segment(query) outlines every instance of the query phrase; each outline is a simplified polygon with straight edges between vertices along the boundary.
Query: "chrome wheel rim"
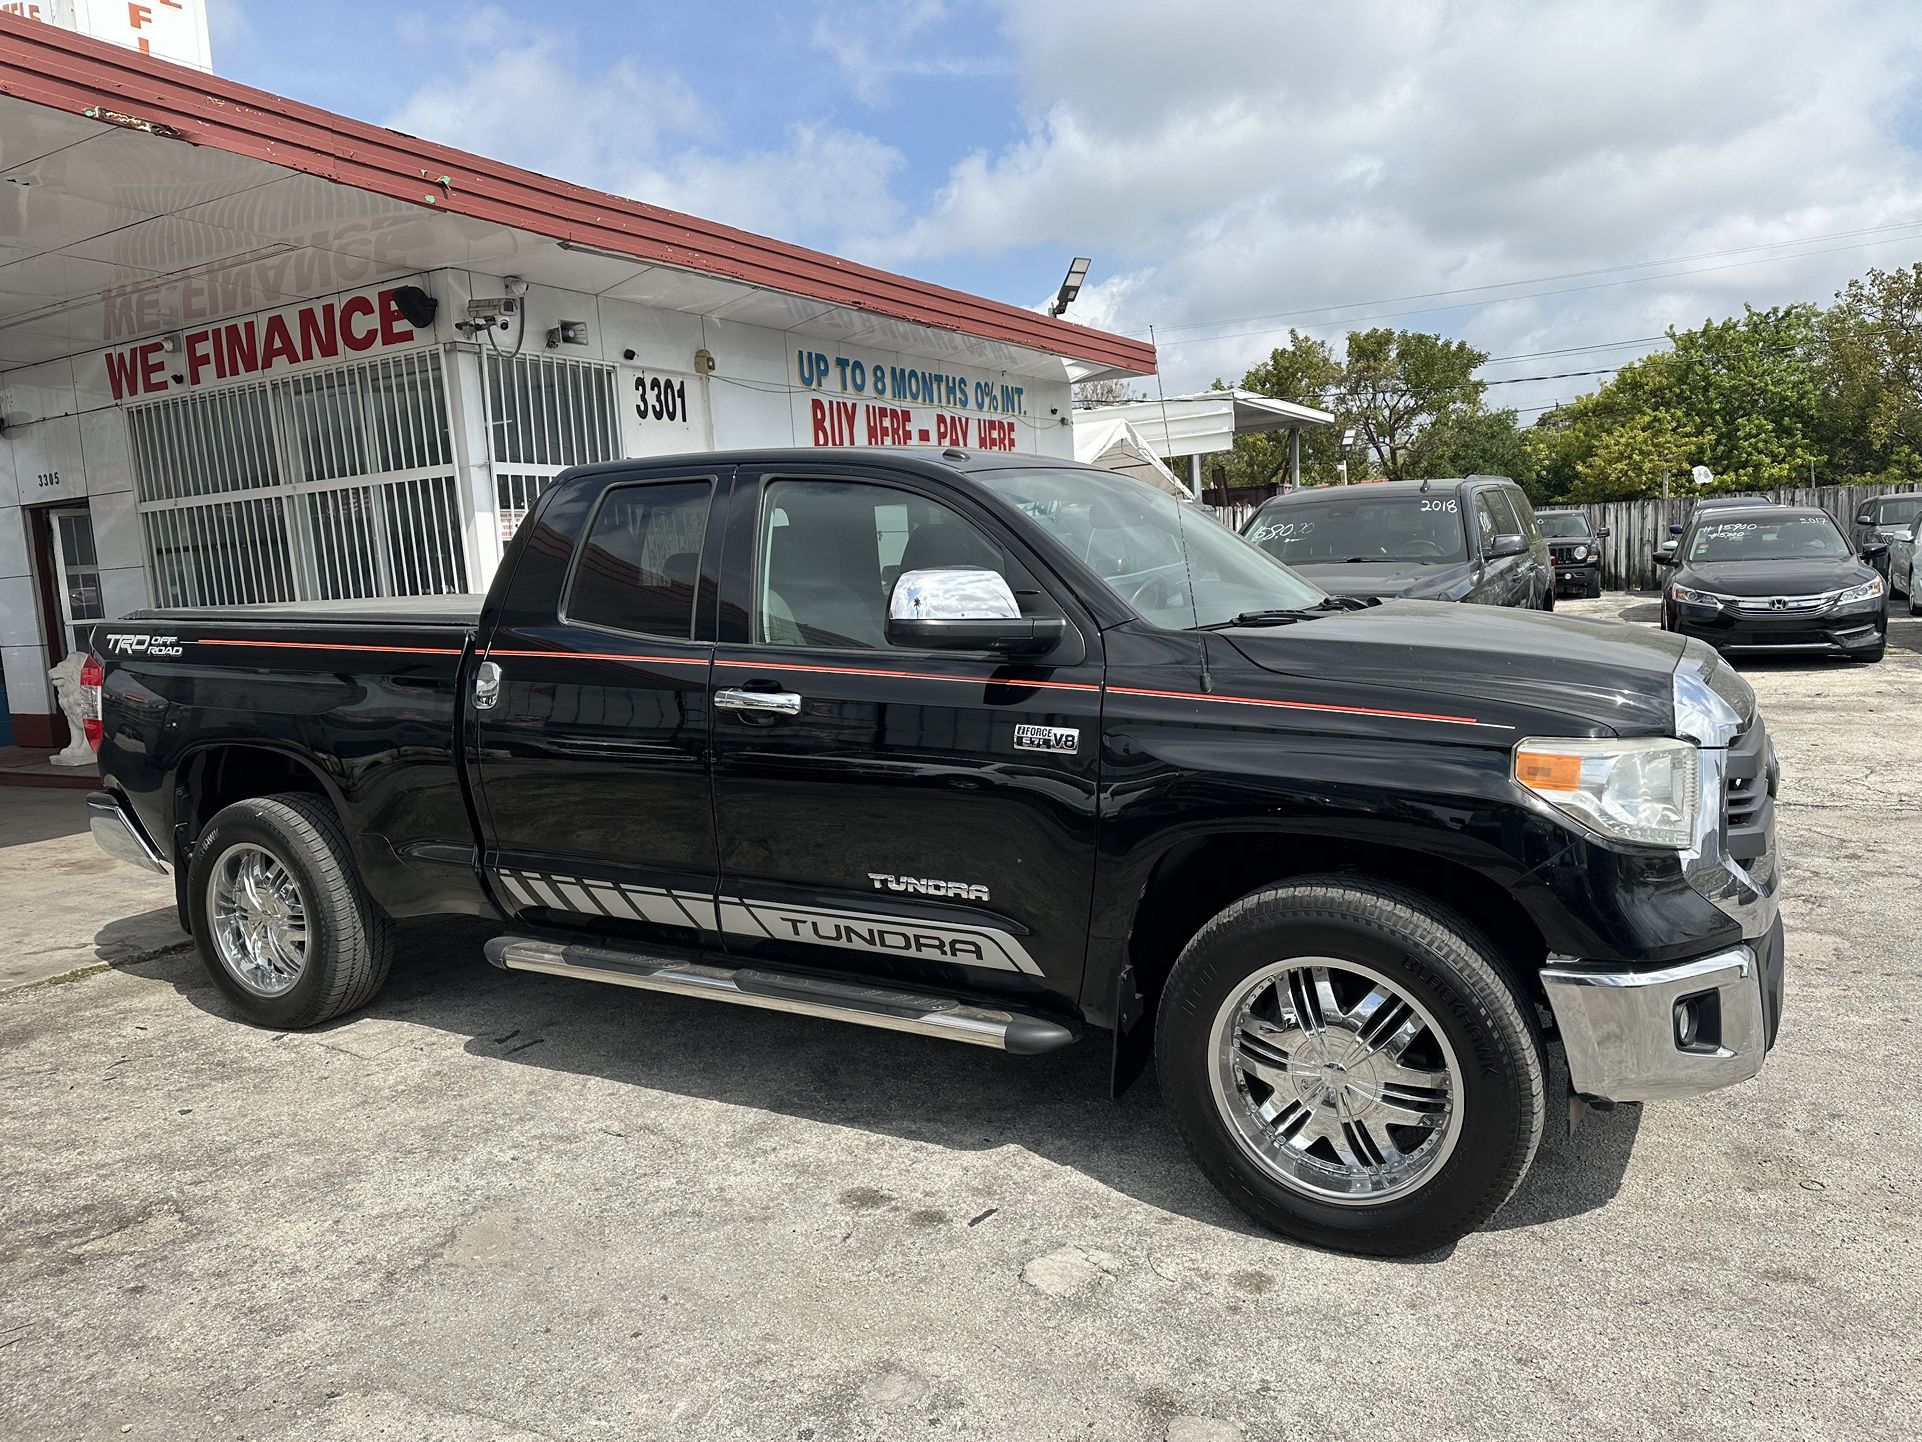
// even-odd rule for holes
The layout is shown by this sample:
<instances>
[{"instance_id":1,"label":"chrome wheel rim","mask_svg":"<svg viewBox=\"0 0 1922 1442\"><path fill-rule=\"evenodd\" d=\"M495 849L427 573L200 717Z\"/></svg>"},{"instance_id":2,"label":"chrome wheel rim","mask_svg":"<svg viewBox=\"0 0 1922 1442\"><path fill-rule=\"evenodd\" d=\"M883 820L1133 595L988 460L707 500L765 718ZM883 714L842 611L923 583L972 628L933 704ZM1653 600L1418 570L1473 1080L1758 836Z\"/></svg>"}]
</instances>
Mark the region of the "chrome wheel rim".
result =
<instances>
[{"instance_id":1,"label":"chrome wheel rim","mask_svg":"<svg viewBox=\"0 0 1922 1442\"><path fill-rule=\"evenodd\" d=\"M280 858L259 845L245 843L229 848L216 862L209 888L209 925L216 954L227 972L250 992L263 997L281 996L296 984L305 966L308 932L304 899L296 881Z\"/></svg>"},{"instance_id":2,"label":"chrome wheel rim","mask_svg":"<svg viewBox=\"0 0 1922 1442\"><path fill-rule=\"evenodd\" d=\"M1422 1186L1446 1163L1460 1137L1462 1072L1452 1046L1431 1013L1381 973L1354 961L1304 956L1272 964L1251 975L1219 1008L1210 1033L1211 1079L1215 1101L1240 1146L1263 1170L1286 1187L1322 1201L1361 1207L1386 1202Z\"/></svg>"}]
</instances>

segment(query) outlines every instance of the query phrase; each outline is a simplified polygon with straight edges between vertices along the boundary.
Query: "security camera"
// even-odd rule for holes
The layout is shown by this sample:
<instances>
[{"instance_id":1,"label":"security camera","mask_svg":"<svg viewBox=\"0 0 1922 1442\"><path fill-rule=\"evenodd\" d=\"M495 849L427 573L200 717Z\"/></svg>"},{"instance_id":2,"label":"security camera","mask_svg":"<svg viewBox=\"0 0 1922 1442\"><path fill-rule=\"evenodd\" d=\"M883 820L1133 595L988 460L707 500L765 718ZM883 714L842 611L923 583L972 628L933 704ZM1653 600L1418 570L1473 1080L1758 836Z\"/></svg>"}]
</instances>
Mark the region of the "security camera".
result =
<instances>
[{"instance_id":1,"label":"security camera","mask_svg":"<svg viewBox=\"0 0 1922 1442\"><path fill-rule=\"evenodd\" d=\"M511 295L500 297L479 297L470 299L467 305L468 318L492 321L500 318L517 316L521 309L521 300L516 296Z\"/></svg>"}]
</instances>

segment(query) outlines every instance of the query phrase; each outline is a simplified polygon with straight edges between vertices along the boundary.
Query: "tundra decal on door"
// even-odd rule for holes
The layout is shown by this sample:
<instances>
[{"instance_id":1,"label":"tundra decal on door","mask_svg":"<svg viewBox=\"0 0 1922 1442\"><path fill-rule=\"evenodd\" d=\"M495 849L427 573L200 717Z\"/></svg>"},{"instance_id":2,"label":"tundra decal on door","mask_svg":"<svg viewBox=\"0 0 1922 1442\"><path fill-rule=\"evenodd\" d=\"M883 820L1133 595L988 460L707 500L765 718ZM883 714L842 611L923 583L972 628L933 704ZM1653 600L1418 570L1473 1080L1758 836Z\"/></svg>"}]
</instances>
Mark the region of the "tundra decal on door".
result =
<instances>
[{"instance_id":1,"label":"tundra decal on door","mask_svg":"<svg viewBox=\"0 0 1922 1442\"><path fill-rule=\"evenodd\" d=\"M1039 976L1043 971L1012 932L996 927L809 906L657 888L552 873L496 868L493 873L498 891L522 910L530 907L704 929L709 927L730 935L802 943L855 951L945 960L976 967ZM921 882L924 886L948 885L950 897L969 891L981 893L966 899L986 900L986 888L960 883Z\"/></svg>"}]
</instances>

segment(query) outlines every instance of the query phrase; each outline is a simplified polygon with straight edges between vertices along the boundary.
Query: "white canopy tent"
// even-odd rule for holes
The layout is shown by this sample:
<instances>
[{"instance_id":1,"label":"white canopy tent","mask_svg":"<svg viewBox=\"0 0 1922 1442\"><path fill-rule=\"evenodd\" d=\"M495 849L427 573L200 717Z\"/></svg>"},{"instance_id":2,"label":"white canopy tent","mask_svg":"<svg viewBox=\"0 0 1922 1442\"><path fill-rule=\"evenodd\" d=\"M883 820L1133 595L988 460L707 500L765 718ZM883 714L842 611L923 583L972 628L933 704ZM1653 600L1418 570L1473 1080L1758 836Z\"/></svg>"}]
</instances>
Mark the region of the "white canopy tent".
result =
<instances>
[{"instance_id":1,"label":"white canopy tent","mask_svg":"<svg viewBox=\"0 0 1922 1442\"><path fill-rule=\"evenodd\" d=\"M1074 419L1079 456L1081 431L1124 420L1158 458L1190 456L1192 489L1200 492L1200 456L1230 450L1237 435L1288 430L1289 483L1299 484L1300 433L1305 428L1333 423L1334 415L1322 410L1236 388L1075 410Z\"/></svg>"},{"instance_id":2,"label":"white canopy tent","mask_svg":"<svg viewBox=\"0 0 1922 1442\"><path fill-rule=\"evenodd\" d=\"M1147 442L1126 419L1111 419L1085 425L1077 418L1074 433L1075 457L1078 461L1130 476L1185 501L1194 501L1197 496L1154 453Z\"/></svg>"}]
</instances>

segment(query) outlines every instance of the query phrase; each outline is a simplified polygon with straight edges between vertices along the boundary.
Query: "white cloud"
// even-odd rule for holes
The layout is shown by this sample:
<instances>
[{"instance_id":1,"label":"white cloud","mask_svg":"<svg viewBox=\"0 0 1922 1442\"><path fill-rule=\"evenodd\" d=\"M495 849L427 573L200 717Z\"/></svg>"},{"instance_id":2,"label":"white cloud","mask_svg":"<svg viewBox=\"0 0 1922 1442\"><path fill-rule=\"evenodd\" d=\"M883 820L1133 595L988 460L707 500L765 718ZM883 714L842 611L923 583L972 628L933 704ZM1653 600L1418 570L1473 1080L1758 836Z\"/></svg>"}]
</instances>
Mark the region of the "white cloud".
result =
<instances>
[{"instance_id":1,"label":"white cloud","mask_svg":"<svg viewBox=\"0 0 1922 1442\"><path fill-rule=\"evenodd\" d=\"M796 123L776 147L728 153L720 120L679 76L620 58L598 73L580 60L580 44L570 32L530 28L491 6L445 21L408 15L398 25L408 44L444 47L456 58L450 73L410 95L388 120L393 127L574 181L751 230L853 249L901 224L889 187L905 163L899 151L869 136L820 124Z\"/></svg>"},{"instance_id":2,"label":"white cloud","mask_svg":"<svg viewBox=\"0 0 1922 1442\"><path fill-rule=\"evenodd\" d=\"M579 71L571 37L548 30L532 32L490 7L441 28L411 16L401 26L411 45L447 45L456 60L449 74L418 89L386 121L393 128L586 184L606 186L629 166L631 156L703 127L709 119L699 100L677 76L647 73L628 60L618 60L598 74Z\"/></svg>"},{"instance_id":3,"label":"white cloud","mask_svg":"<svg viewBox=\"0 0 1922 1442\"><path fill-rule=\"evenodd\" d=\"M877 23L873 5L857 0L835 0L820 12L811 31L811 46L833 58L859 101L877 108L893 99L896 79L1006 74L1007 66L999 57L940 53L928 33L948 17L944 0L901 0L889 10L883 23Z\"/></svg>"},{"instance_id":4,"label":"white cloud","mask_svg":"<svg viewBox=\"0 0 1922 1442\"><path fill-rule=\"evenodd\" d=\"M832 235L848 250L860 250L900 224L900 210L891 193L891 183L905 163L900 152L868 135L813 124L792 125L783 147L729 156L696 150L683 151L664 167L637 169L618 188L645 201L754 231L793 237Z\"/></svg>"},{"instance_id":5,"label":"white cloud","mask_svg":"<svg viewBox=\"0 0 1922 1442\"><path fill-rule=\"evenodd\" d=\"M1076 303L1074 318L1142 332L1150 321L1167 332L1163 365L1179 386L1242 373L1279 335L1204 338L1195 323L1487 284L1922 219L1922 162L1896 129L1922 69L1922 38L1899 6L1822 7L1734 0L1571 7L1366 3L1317 8L1112 0L1097 7L1008 4L1003 25L1024 79L1025 133L1014 144L960 158L932 206L885 253L906 265L1042 245L1097 257L1097 281ZM1570 293L1466 308L1488 293L1428 302L1453 308L1386 322L1450 330L1500 354L1650 334L1756 303L1825 296L1848 274L1922 253L1921 241L1719 269L1744 256L1696 261L1701 273L1655 283L1617 284L1618 275L1544 284ZM1502 387L1503 399L1525 405L1595 383L1573 378L1544 388Z\"/></svg>"}]
</instances>

